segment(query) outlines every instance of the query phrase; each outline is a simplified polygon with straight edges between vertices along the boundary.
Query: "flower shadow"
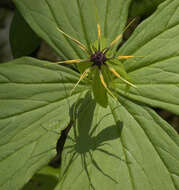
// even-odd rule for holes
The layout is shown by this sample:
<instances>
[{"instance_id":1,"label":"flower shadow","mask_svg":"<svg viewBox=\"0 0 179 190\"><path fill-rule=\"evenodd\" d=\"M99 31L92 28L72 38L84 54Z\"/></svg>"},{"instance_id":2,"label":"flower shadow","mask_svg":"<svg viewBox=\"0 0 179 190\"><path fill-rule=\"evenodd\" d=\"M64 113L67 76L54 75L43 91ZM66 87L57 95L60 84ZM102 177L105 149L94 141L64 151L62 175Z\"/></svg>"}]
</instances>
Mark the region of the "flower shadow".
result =
<instances>
[{"instance_id":1,"label":"flower shadow","mask_svg":"<svg viewBox=\"0 0 179 190\"><path fill-rule=\"evenodd\" d=\"M103 169L102 164L94 158L93 153L97 151L106 156L113 157L111 158L116 159L127 162L121 158L118 154L110 151L112 147L110 147L110 141L120 138L123 126L123 123L120 121L116 121L115 125L103 126L103 122L108 119L111 115L111 111L107 113L103 113L103 114L97 122L94 122L97 108L96 103L92 98L90 94L88 94L83 98L81 99L71 108L70 113L73 120L74 124L69 134L68 133L67 141L64 148L64 160L69 160L64 170L63 175L65 175L76 159L81 159L81 167L86 174L90 185L94 190L95 188L92 182L88 167L90 162L96 170L97 170L103 175L115 183L118 183L118 180L115 179ZM66 158L70 156L70 159ZM110 148L105 148L108 147Z\"/></svg>"}]
</instances>

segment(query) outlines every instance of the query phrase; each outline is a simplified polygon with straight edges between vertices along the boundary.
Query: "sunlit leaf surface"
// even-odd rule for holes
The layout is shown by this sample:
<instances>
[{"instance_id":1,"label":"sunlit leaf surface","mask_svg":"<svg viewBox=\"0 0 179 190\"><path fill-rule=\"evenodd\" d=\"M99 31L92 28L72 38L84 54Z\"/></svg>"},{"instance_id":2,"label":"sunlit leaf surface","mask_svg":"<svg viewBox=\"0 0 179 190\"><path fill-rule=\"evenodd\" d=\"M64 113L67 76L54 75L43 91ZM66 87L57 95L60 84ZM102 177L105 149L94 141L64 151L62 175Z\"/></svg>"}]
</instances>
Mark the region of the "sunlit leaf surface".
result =
<instances>
[{"instance_id":1,"label":"sunlit leaf surface","mask_svg":"<svg viewBox=\"0 0 179 190\"><path fill-rule=\"evenodd\" d=\"M178 64L179 34L179 0L166 0L150 18L141 23L129 40L119 51L119 55L132 55L145 56L125 61L124 65L132 80L137 85L137 89L131 88L127 89L119 80L114 81L114 85L118 102L109 96L109 106L105 109L96 104L91 92L91 86L88 80L82 81L71 97L70 92L80 76L76 71L57 65L49 65L49 62L28 58L24 58L0 65L0 181L0 190L17 190L22 188L39 168L48 163L55 154L55 146L61 130L65 128L72 119L74 124L69 134L62 157L62 166L59 181L55 190L99 189L150 190L179 190L179 138L175 131L148 106L163 108L178 114L179 110L178 102L179 70ZM97 0L98 20L96 18L96 12L93 0L30 0L14 0L15 4L28 23L38 35L52 46L63 59L71 59L82 58L86 56L76 44L67 38L58 31L57 27L79 40L87 47L97 39L97 30L96 25L98 21L101 25L103 34L110 42L123 30L127 19L130 0Z\"/></svg>"}]
</instances>

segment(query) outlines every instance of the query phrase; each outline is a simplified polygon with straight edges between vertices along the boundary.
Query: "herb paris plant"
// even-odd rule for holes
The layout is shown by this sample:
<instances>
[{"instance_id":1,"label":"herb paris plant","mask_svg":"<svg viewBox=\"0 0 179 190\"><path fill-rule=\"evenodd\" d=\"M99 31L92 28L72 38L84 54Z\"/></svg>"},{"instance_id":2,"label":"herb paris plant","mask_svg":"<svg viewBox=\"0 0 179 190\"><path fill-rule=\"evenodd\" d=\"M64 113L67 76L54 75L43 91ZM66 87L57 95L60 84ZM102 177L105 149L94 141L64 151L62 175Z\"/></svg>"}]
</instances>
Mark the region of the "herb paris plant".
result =
<instances>
[{"instance_id":1,"label":"herb paris plant","mask_svg":"<svg viewBox=\"0 0 179 190\"><path fill-rule=\"evenodd\" d=\"M122 36L121 34L116 37L110 44L110 45L104 48L103 49L104 41L102 44L101 37L101 29L100 24L97 24L98 41L95 43L98 45L91 45L91 49L88 49L80 42L69 35L65 33L65 32L58 28L58 29L62 34L70 39L78 45L84 52L88 54L89 58L87 59L66 60L66 61L57 62L57 64L64 63L82 63L81 68L79 64L79 70L86 68L83 72L79 80L74 87L71 92L75 89L81 80L87 76L90 71L90 70L95 71L96 71L96 73L92 72L92 79L93 88L94 97L98 103L105 107L108 106L106 93L103 88L105 88L110 95L115 99L117 100L117 99L110 90L105 80L109 83L109 79L110 73L107 71L109 71L115 76L127 84L131 86L136 88L136 86L127 80L122 77L112 66L112 65L116 64L116 66L120 67L120 62L117 62L117 60L127 60L125 59L136 57L134 56L116 56L116 52L115 51L110 52L110 51L117 43L121 38ZM125 29L124 31L129 27L134 20L132 20ZM123 71L123 73L127 74L123 68L119 68ZM102 96L106 97L104 102L102 97L100 96ZM101 89L100 87L102 83L103 87ZM88 62L87 66L85 66L86 62ZM105 79L103 75L106 75ZM100 80L101 84L98 84ZM98 92L102 90L102 93ZM108 74L104 73L108 72Z\"/></svg>"},{"instance_id":2,"label":"herb paris plant","mask_svg":"<svg viewBox=\"0 0 179 190\"><path fill-rule=\"evenodd\" d=\"M151 107L162 108L179 115L179 101L178 97L179 91L179 58L178 53L179 45L179 0L166 0L153 15L142 22L136 29L129 40L116 53L116 57L121 55L125 56L150 55L140 59L136 62L132 59L124 60L123 65L127 74L123 76L122 71L118 71L115 64L111 66L125 79L129 81L127 75L138 88L129 88L126 94L126 85L118 79L108 81L103 73L104 79L112 93L118 98L118 102L112 97L108 95L108 106L104 108L95 102L100 98L104 97L104 93L94 99L92 95L97 88L90 89L91 82L90 73L94 73L98 81L97 85L101 84L102 88L106 91L100 80L98 68L94 71L88 73L87 77L80 83L71 96L69 96L72 89L79 80L79 73L69 68L32 58L24 57L0 65L0 190L20 190L40 168L48 163L56 154L55 148L59 135L51 131L56 129L58 133L66 127L71 119L75 119L74 124L68 136L63 152L61 169L55 190L99 189L156 190L178 190L179 168L179 140L178 136L171 126L157 115ZM93 0L14 0L21 14L32 29L56 51L62 60L82 59L89 59L90 56L56 29L59 28L82 43L89 51L94 45L98 49L98 42L94 42L99 38L96 31L96 13ZM124 29L127 19L131 0L97 0L96 5L99 11L99 23L101 27L101 44L106 40L106 45L101 45L101 51L110 44ZM78 62L78 68L82 74L89 65ZM110 77L116 77L110 71ZM106 56L111 56L109 51ZM121 63L119 68L123 68Z\"/></svg>"}]
</instances>

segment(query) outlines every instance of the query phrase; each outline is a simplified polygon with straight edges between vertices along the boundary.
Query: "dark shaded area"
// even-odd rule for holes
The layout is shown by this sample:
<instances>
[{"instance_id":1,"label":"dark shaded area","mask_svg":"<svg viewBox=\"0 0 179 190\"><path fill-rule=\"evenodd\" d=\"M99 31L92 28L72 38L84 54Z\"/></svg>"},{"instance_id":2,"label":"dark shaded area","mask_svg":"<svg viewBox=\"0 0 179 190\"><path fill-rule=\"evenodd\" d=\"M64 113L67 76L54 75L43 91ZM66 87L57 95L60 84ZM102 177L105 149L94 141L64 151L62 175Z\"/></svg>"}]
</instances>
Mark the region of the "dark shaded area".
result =
<instances>
[{"instance_id":1,"label":"dark shaded area","mask_svg":"<svg viewBox=\"0 0 179 190\"><path fill-rule=\"evenodd\" d=\"M130 24L130 23L134 18L128 18L128 20L126 26L129 25L129 26L123 34L122 39L119 45L118 46L118 50L120 49L129 38L132 34L137 26L142 22L142 18L138 17L135 17L135 20Z\"/></svg>"},{"instance_id":2,"label":"dark shaded area","mask_svg":"<svg viewBox=\"0 0 179 190\"><path fill-rule=\"evenodd\" d=\"M57 184L58 182L57 178L51 175L35 174L31 179L22 189L23 190L53 190Z\"/></svg>"},{"instance_id":3,"label":"dark shaded area","mask_svg":"<svg viewBox=\"0 0 179 190\"><path fill-rule=\"evenodd\" d=\"M173 127L177 132L179 135L179 116L176 115L165 110L159 109L155 109L156 112L165 120L172 126L173 126Z\"/></svg>"},{"instance_id":4,"label":"dark shaded area","mask_svg":"<svg viewBox=\"0 0 179 190\"><path fill-rule=\"evenodd\" d=\"M53 160L50 160L52 161L48 164L51 166L55 168L58 168L60 166L61 162L62 151L66 140L69 132L71 128L73 125L74 121L70 121L69 125L63 130L62 129L61 135L57 142L56 147L57 154Z\"/></svg>"},{"instance_id":5,"label":"dark shaded area","mask_svg":"<svg viewBox=\"0 0 179 190\"><path fill-rule=\"evenodd\" d=\"M37 54L40 48L41 40L31 28L17 9L16 11L15 9L14 14L11 24L9 38L11 46L11 50L14 58L18 58L24 56L38 57L37 56Z\"/></svg>"},{"instance_id":6,"label":"dark shaded area","mask_svg":"<svg viewBox=\"0 0 179 190\"><path fill-rule=\"evenodd\" d=\"M9 37L9 31L11 23L13 16L13 11L7 8L2 8L1 4L1 0L0 1L0 63L3 62L8 61L12 59L12 55L10 46Z\"/></svg>"},{"instance_id":7,"label":"dark shaded area","mask_svg":"<svg viewBox=\"0 0 179 190\"><path fill-rule=\"evenodd\" d=\"M12 0L0 0L0 8L4 8L14 10L15 8L14 4L13 4Z\"/></svg>"}]
</instances>

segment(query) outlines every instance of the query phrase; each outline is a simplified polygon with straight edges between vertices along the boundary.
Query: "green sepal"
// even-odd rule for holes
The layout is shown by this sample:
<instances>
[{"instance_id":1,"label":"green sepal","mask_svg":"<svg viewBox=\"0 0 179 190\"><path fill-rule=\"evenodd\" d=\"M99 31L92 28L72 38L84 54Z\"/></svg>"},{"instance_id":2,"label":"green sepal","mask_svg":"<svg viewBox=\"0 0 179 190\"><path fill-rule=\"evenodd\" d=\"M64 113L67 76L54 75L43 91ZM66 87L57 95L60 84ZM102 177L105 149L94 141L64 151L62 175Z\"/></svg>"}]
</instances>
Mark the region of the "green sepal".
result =
<instances>
[{"instance_id":1,"label":"green sepal","mask_svg":"<svg viewBox=\"0 0 179 190\"><path fill-rule=\"evenodd\" d=\"M99 74L99 68L96 66L95 65L92 69L92 88L94 97L97 103L101 105L101 106L106 108L108 104L108 101L107 92L103 85L102 85Z\"/></svg>"},{"instance_id":2,"label":"green sepal","mask_svg":"<svg viewBox=\"0 0 179 190\"><path fill-rule=\"evenodd\" d=\"M108 60L107 64L114 69L115 69L116 72L122 77L126 80L132 83L133 83L131 79L126 71L124 66L122 62L116 59L113 59L109 61ZM115 89L116 88L115 85L117 83L121 83L125 84L124 92L125 90L126 94L129 90L131 86L128 84L124 83L124 82L113 75L113 81L115 82L111 83L111 87Z\"/></svg>"},{"instance_id":3,"label":"green sepal","mask_svg":"<svg viewBox=\"0 0 179 190\"><path fill-rule=\"evenodd\" d=\"M87 68L91 67L93 63L91 62L81 62L83 63L79 63L78 62L77 67L80 73L83 73Z\"/></svg>"},{"instance_id":4,"label":"green sepal","mask_svg":"<svg viewBox=\"0 0 179 190\"><path fill-rule=\"evenodd\" d=\"M127 73L123 64L123 63L116 59L112 59L109 61L107 61L107 64L111 67L115 69L115 71L125 79L131 82L131 79ZM120 79L119 80L122 82Z\"/></svg>"},{"instance_id":5,"label":"green sepal","mask_svg":"<svg viewBox=\"0 0 179 190\"><path fill-rule=\"evenodd\" d=\"M99 45L98 40L97 40L90 45L91 51L93 53L95 53L96 49L98 52L98 43ZM107 43L106 42L106 38L102 37L100 41L100 51L101 51L106 47Z\"/></svg>"},{"instance_id":6,"label":"green sepal","mask_svg":"<svg viewBox=\"0 0 179 190\"><path fill-rule=\"evenodd\" d=\"M114 76L114 75L110 72L108 67L104 65L102 65L101 68L102 73L105 81L108 86L110 85L111 81L113 81L115 77Z\"/></svg>"}]
</instances>

